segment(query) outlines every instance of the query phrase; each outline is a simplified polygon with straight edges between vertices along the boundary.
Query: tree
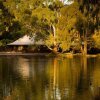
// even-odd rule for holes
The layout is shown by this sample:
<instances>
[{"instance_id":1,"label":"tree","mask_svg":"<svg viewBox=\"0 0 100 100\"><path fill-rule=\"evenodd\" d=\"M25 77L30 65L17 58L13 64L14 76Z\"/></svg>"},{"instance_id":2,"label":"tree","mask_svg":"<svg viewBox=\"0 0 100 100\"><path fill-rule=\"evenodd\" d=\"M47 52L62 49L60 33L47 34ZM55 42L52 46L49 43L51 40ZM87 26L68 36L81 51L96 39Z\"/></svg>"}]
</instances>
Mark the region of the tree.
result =
<instances>
[{"instance_id":1,"label":"tree","mask_svg":"<svg viewBox=\"0 0 100 100\"><path fill-rule=\"evenodd\" d=\"M82 50L84 55L88 54L87 53L87 47L89 43L87 45L88 39L89 37L89 41L91 37L92 39L92 36L95 30L99 28L99 15L100 17L99 10L99 1L97 0L76 0L79 4L79 9L83 15L85 19L86 20L82 19L79 19L79 20L76 25L79 32L80 32L82 44L83 46Z\"/></svg>"},{"instance_id":2,"label":"tree","mask_svg":"<svg viewBox=\"0 0 100 100\"><path fill-rule=\"evenodd\" d=\"M25 28L28 33L29 31L29 35L32 35L33 37L34 33L35 33L37 37L35 38L38 39L38 37L42 37L41 39L45 41L47 38L48 40L48 36L52 34L54 38L53 45L55 47L57 45L55 39L56 41L55 37L56 31L55 25L57 22L57 13L58 9L63 5L60 4L62 3L57 0L55 1L51 0L50 2L45 0L40 0L42 1L38 0L37 1L35 0L34 1L32 0L26 1L26 3L20 0L21 1L16 3L16 2L12 0L8 1L7 0L5 4L6 6L13 15L14 13L15 19L16 20L17 20L22 23L23 27ZM23 9L22 7L23 5Z\"/></svg>"},{"instance_id":3,"label":"tree","mask_svg":"<svg viewBox=\"0 0 100 100\"><path fill-rule=\"evenodd\" d=\"M8 44L10 42L15 40L20 37L23 32L22 32L21 28L21 24L17 21L14 20L15 16L14 18L14 14L13 16L9 11L9 9L5 7L4 3L6 2L2 0L0 2L0 46L4 46Z\"/></svg>"},{"instance_id":4,"label":"tree","mask_svg":"<svg viewBox=\"0 0 100 100\"><path fill-rule=\"evenodd\" d=\"M0 3L0 46L1 46L7 43L9 40L7 37L5 39L5 35L8 36L9 28L11 25L11 19L14 17L8 12L8 8L7 10L3 4L3 1L1 0Z\"/></svg>"},{"instance_id":5,"label":"tree","mask_svg":"<svg viewBox=\"0 0 100 100\"><path fill-rule=\"evenodd\" d=\"M99 4L97 4L97 1L93 2L94 1L84 0L75 0L75 2L70 5L63 5L63 3L61 1L57 0L27 0L29 1L23 0L8 0L4 2L3 3L3 4L10 13L10 14L14 16L13 20L14 22L18 22L21 26L20 27L24 29L25 34L27 34L31 36L36 36L36 40L41 39L46 43L44 44L48 46L47 47L56 52L60 50L58 49L61 48L62 50L62 52L69 50L69 49L73 44L77 49L77 44L79 48L82 48L82 52L85 56L87 53L87 45L88 37L92 37L92 33L94 33L95 28L96 30L99 29ZM70 0L68 1L73 1L71 0Z\"/></svg>"},{"instance_id":6,"label":"tree","mask_svg":"<svg viewBox=\"0 0 100 100\"><path fill-rule=\"evenodd\" d=\"M70 48L73 44L75 48L76 44L75 46L76 42L75 42L77 38L78 42L77 46L78 45L80 45L80 41L79 43L80 39L78 35L78 33L76 27L77 19L78 17L82 17L82 15L79 11L78 8L78 6L79 8L78 3L74 3L68 6L63 7L61 10L61 16L62 14L61 19L59 24L60 26L59 30L61 31L63 32L61 32L63 36L62 35L62 39L63 41L65 36L66 40L65 38L66 42L64 42L68 45L62 45L66 47L68 46ZM61 36L58 37L61 38Z\"/></svg>"}]
</instances>

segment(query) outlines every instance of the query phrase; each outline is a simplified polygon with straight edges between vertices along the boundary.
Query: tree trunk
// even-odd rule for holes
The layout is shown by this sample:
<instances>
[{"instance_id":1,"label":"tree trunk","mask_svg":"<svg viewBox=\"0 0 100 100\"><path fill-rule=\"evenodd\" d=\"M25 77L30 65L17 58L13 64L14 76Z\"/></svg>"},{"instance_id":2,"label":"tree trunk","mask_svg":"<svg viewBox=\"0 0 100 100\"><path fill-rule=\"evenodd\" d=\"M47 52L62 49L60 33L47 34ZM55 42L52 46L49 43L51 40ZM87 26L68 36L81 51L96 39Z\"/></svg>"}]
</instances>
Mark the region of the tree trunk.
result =
<instances>
[{"instance_id":1,"label":"tree trunk","mask_svg":"<svg viewBox=\"0 0 100 100\"><path fill-rule=\"evenodd\" d=\"M87 55L87 40L84 40L84 46L83 55Z\"/></svg>"},{"instance_id":2,"label":"tree trunk","mask_svg":"<svg viewBox=\"0 0 100 100\"><path fill-rule=\"evenodd\" d=\"M56 39L56 29L54 25L52 25L53 29L54 42L53 45L54 45L53 50L53 52L57 53L56 52L58 51L57 47L58 49Z\"/></svg>"},{"instance_id":3,"label":"tree trunk","mask_svg":"<svg viewBox=\"0 0 100 100\"><path fill-rule=\"evenodd\" d=\"M83 44L84 42L82 49L82 53L85 57L87 54L87 28L86 30L86 34L85 32L83 36L84 37L84 41Z\"/></svg>"},{"instance_id":4,"label":"tree trunk","mask_svg":"<svg viewBox=\"0 0 100 100\"><path fill-rule=\"evenodd\" d=\"M87 54L87 40L84 40L84 43L81 47L81 51L82 55L86 56Z\"/></svg>"}]
</instances>

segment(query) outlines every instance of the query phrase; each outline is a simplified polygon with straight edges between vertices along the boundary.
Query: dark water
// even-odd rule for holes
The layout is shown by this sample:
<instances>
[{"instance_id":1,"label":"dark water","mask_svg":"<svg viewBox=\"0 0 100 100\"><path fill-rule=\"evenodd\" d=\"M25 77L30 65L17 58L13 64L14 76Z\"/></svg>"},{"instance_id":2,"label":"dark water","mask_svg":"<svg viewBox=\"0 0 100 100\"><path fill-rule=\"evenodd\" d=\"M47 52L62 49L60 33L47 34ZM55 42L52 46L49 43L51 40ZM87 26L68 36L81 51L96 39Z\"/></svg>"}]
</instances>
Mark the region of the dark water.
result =
<instances>
[{"instance_id":1,"label":"dark water","mask_svg":"<svg viewBox=\"0 0 100 100\"><path fill-rule=\"evenodd\" d=\"M4 56L0 57L0 100L100 100L100 57L92 58L84 58L80 57L68 58L58 58L46 57L40 56L42 57L22 56L9 56L3 57Z\"/></svg>"}]
</instances>

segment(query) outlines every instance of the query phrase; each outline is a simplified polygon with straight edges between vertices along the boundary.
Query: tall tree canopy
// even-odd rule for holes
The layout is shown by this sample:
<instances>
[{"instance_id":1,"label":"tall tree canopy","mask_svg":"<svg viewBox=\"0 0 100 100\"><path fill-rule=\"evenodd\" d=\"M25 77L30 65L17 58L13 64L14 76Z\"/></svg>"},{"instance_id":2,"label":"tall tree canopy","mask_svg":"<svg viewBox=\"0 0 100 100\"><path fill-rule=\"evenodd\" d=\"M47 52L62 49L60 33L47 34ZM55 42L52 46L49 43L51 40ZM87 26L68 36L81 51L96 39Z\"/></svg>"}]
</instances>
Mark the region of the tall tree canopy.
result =
<instances>
[{"instance_id":1,"label":"tall tree canopy","mask_svg":"<svg viewBox=\"0 0 100 100\"><path fill-rule=\"evenodd\" d=\"M0 7L0 14L1 18L0 20L2 20L0 24L0 34L1 34L5 31L6 31L11 34L12 33L16 33L18 34L22 32L22 33L27 34L31 36L36 35L36 40L41 39L42 39L49 48L53 50L53 49L57 51L61 48L63 52L70 49L73 46L77 48L82 50L85 53L87 53L87 45L88 47L87 41L89 44L88 40L88 36L90 40L90 38L93 38L93 35L97 29L98 31L100 26L100 23L99 16L100 18L99 9L100 2L97 0L67 0L70 2L66 3L61 1L63 0L7 0L3 1L1 0Z\"/></svg>"}]
</instances>

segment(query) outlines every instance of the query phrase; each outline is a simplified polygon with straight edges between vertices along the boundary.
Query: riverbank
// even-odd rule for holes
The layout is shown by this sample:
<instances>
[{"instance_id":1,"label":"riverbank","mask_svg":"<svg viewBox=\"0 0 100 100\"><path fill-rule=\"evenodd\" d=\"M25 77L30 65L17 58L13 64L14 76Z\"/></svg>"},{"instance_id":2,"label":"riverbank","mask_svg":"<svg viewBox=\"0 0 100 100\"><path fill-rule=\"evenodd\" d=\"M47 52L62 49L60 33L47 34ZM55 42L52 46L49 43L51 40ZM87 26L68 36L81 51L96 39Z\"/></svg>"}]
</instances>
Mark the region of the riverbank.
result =
<instances>
[{"instance_id":1,"label":"riverbank","mask_svg":"<svg viewBox=\"0 0 100 100\"><path fill-rule=\"evenodd\" d=\"M50 53L30 53L16 52L0 52L0 56L48 56L57 57L55 56L60 57L68 58L66 57L71 58L73 58L75 56L84 56L80 53L73 54L71 53L60 53L56 54ZM100 56L100 54L87 54L86 57L95 57Z\"/></svg>"},{"instance_id":2,"label":"riverbank","mask_svg":"<svg viewBox=\"0 0 100 100\"><path fill-rule=\"evenodd\" d=\"M96 57L100 56L100 54L91 54L83 55L80 53L73 54L71 53L66 53L64 54L59 54L60 57L63 57L72 58L76 56L81 56L89 58L90 57Z\"/></svg>"},{"instance_id":3,"label":"riverbank","mask_svg":"<svg viewBox=\"0 0 100 100\"><path fill-rule=\"evenodd\" d=\"M16 52L0 52L0 56L15 56L13 55L18 56L24 56L22 55L31 56L39 56L37 55L42 56L43 56L47 54L48 53L28 53Z\"/></svg>"}]
</instances>

